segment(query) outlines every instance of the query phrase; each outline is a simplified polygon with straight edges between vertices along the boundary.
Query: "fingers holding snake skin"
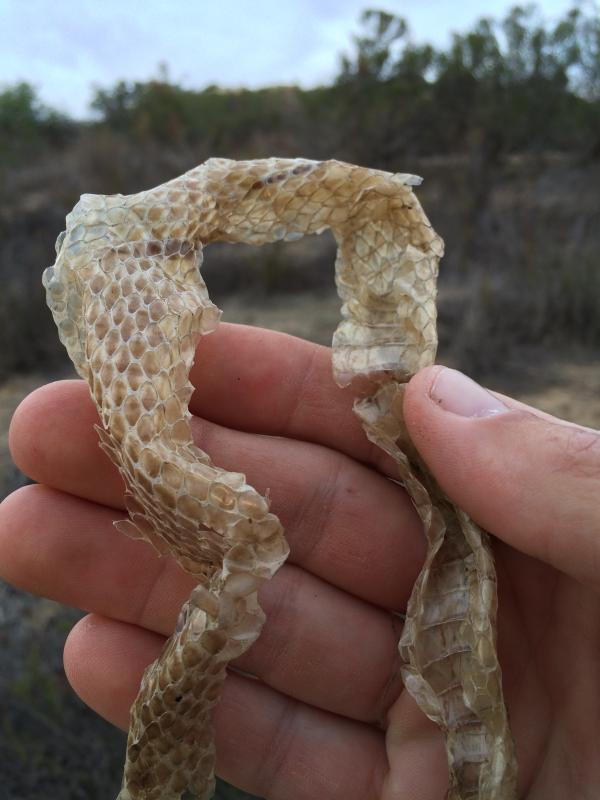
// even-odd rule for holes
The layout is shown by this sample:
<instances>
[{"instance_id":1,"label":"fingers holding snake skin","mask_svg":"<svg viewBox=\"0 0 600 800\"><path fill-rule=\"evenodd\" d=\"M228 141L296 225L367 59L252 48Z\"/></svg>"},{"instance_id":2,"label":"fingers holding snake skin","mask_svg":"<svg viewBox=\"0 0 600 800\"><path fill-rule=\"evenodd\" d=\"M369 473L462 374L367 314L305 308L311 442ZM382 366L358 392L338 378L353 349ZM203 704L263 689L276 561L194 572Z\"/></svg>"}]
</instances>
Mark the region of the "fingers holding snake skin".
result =
<instances>
[{"instance_id":1,"label":"fingers holding snake skin","mask_svg":"<svg viewBox=\"0 0 600 800\"><path fill-rule=\"evenodd\" d=\"M41 486L24 487L3 504L0 544L0 573L3 578L25 590L166 636L173 631L182 603L188 597L194 582L170 559L158 559L148 547L120 535L112 526L114 511ZM356 719L372 722L383 721L387 709L400 690L396 645L401 626L398 618L334 587L298 567L286 566L260 590L260 601L267 614L267 623L257 643L235 663L277 690L315 706Z\"/></svg>"},{"instance_id":2,"label":"fingers holding snake skin","mask_svg":"<svg viewBox=\"0 0 600 800\"><path fill-rule=\"evenodd\" d=\"M286 697L259 683L231 673L226 680L222 697L214 712L218 754L217 773L240 788L271 800L307 800L318 796L331 800L398 800L401 796L415 800L438 800L442 795L447 778L444 752L439 733L421 714L416 738L402 747L394 764L394 774L388 776L383 735L375 728L315 709ZM141 672L147 662L155 658L163 642L162 638L132 626L92 616L79 623L70 635L65 652L65 668L73 687L85 702L117 726L127 728L127 711L137 691Z\"/></svg>"},{"instance_id":3,"label":"fingers holding snake skin","mask_svg":"<svg viewBox=\"0 0 600 800\"><path fill-rule=\"evenodd\" d=\"M248 479L262 491L272 487L272 507L285 524L292 550L291 560L327 581L368 601L387 608L403 609L423 557L424 545L420 527L409 501L399 488L375 472L330 449L310 443L235 431L195 418L193 425L195 440L221 464L236 466L247 474ZM122 505L123 487L117 471L100 450L92 427L95 411L83 381L66 381L44 387L30 395L17 410L11 429L11 445L15 462L32 478L58 490L116 508ZM376 515L378 522L376 530L372 528L371 521Z\"/></svg>"},{"instance_id":4,"label":"fingers holding snake skin","mask_svg":"<svg viewBox=\"0 0 600 800\"><path fill-rule=\"evenodd\" d=\"M418 374L411 382L406 394L405 415L411 437L445 491L481 525L508 544L598 589L600 585L598 566L600 562L600 512L597 500L600 471L600 433L556 419L509 399L493 395L457 371L436 367Z\"/></svg>"},{"instance_id":5,"label":"fingers holding snake skin","mask_svg":"<svg viewBox=\"0 0 600 800\"><path fill-rule=\"evenodd\" d=\"M421 179L407 174L391 174L334 161L278 160L240 162L212 159L165 185L129 197L84 195L68 217L66 231L57 242L57 262L44 272L43 282L58 332L80 376L88 382L103 424L97 429L102 447L126 480L128 520L119 523L123 533L148 541L171 556L200 581L182 610L176 631L158 660L146 672L132 711L123 781L118 800L155 800L166 793L175 800L187 789L204 800L214 792L214 750L209 713L221 691L227 662L249 648L259 634L264 618L255 594L262 581L271 578L290 553L279 521L244 475L215 466L208 455L194 444L187 407L193 388L187 380L199 336L215 329L219 315L198 272L204 245L216 240L256 243L295 238L330 227L337 242L336 280L344 317L334 333L332 360L337 383L344 387L357 377L380 386L356 405L369 439L397 463L393 475L404 483L424 523L429 544L425 563L410 599L400 645L406 686L423 709L447 734L450 799L490 792L513 798L515 766L494 643L496 588L493 560L485 536L461 511L451 508L405 446L406 433L401 406L405 383L419 368L433 363L437 343L435 293L438 264L444 248L411 190Z\"/></svg>"}]
</instances>

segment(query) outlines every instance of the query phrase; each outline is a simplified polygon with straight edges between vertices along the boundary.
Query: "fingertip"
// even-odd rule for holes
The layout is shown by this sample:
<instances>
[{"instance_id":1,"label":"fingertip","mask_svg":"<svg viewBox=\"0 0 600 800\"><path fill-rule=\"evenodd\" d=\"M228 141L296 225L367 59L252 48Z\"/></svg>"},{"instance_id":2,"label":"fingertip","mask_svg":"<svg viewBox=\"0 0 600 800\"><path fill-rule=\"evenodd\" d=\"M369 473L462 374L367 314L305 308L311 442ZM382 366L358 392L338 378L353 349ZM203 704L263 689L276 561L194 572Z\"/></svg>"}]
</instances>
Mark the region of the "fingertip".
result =
<instances>
[{"instance_id":1,"label":"fingertip","mask_svg":"<svg viewBox=\"0 0 600 800\"><path fill-rule=\"evenodd\" d=\"M467 376L458 371L439 365L420 370L407 385L403 409L407 429L412 441L440 486L450 498L489 529L494 497L511 497L516 493L512 480L516 471L529 469L526 460L531 454L523 449L516 451L515 441L524 435L522 420L526 413L520 408L512 408Z\"/></svg>"},{"instance_id":2,"label":"fingertip","mask_svg":"<svg viewBox=\"0 0 600 800\"><path fill-rule=\"evenodd\" d=\"M15 584L14 577L19 571L19 564L15 565L12 546L13 532L23 506L23 493L30 487L21 487L3 499L0 505L0 577L8 583Z\"/></svg>"},{"instance_id":3,"label":"fingertip","mask_svg":"<svg viewBox=\"0 0 600 800\"><path fill-rule=\"evenodd\" d=\"M88 660L89 644L89 634L93 634L95 623L97 619L96 615L88 614L76 622L69 632L65 641L63 652L63 665L66 676L71 686L81 699L85 700L85 690L88 683L86 676L86 665Z\"/></svg>"},{"instance_id":4,"label":"fingertip","mask_svg":"<svg viewBox=\"0 0 600 800\"><path fill-rule=\"evenodd\" d=\"M14 412L8 429L8 443L11 456L17 467L26 474L28 473L29 452L36 439L35 430L39 416L40 407L43 402L43 396L48 387L44 386L33 391L22 400Z\"/></svg>"},{"instance_id":5,"label":"fingertip","mask_svg":"<svg viewBox=\"0 0 600 800\"><path fill-rule=\"evenodd\" d=\"M65 405L71 405L75 400L82 414L89 414L91 424L97 417L86 385L80 380L62 380L39 387L24 398L14 412L9 428L8 439L10 452L14 462L21 471L33 479L48 466L48 451L43 445L45 438L43 434L57 416L64 412Z\"/></svg>"},{"instance_id":6,"label":"fingertip","mask_svg":"<svg viewBox=\"0 0 600 800\"><path fill-rule=\"evenodd\" d=\"M513 406L507 405L500 396L488 390L460 371L441 365L436 365L422 370L413 377L407 386L404 411L408 426L417 423L422 415L428 416L440 411L462 419L477 419L495 416L513 410Z\"/></svg>"},{"instance_id":7,"label":"fingertip","mask_svg":"<svg viewBox=\"0 0 600 800\"><path fill-rule=\"evenodd\" d=\"M138 692L143 670L159 655L165 637L140 628L95 614L89 614L77 622L70 632L65 643L63 655L64 670L70 684L81 700L114 725L126 730L129 722L129 710Z\"/></svg>"},{"instance_id":8,"label":"fingertip","mask_svg":"<svg viewBox=\"0 0 600 800\"><path fill-rule=\"evenodd\" d=\"M496 418L503 417L512 420L527 413L523 407L508 398L502 398L483 387L462 372L440 365L436 365L422 370L413 377L407 386L403 408L405 421L411 439L437 477L443 480L447 466L457 464L468 470L468 462L464 462L464 452L470 448L477 451L487 436L492 436Z\"/></svg>"},{"instance_id":9,"label":"fingertip","mask_svg":"<svg viewBox=\"0 0 600 800\"><path fill-rule=\"evenodd\" d=\"M39 485L31 485L18 488L4 499L0 505L0 575L5 581L28 591L30 590L29 577L43 570L43 550L39 546L38 532L45 516L48 512L48 489Z\"/></svg>"},{"instance_id":10,"label":"fingertip","mask_svg":"<svg viewBox=\"0 0 600 800\"><path fill-rule=\"evenodd\" d=\"M111 628L115 622L97 614L87 614L75 623L68 634L65 643L63 653L63 663L66 676L72 687L82 700L98 710L98 704L94 704L90 697L90 688L98 679L100 673L103 678L111 675L101 668L102 661L107 662L113 648L112 643Z\"/></svg>"}]
</instances>

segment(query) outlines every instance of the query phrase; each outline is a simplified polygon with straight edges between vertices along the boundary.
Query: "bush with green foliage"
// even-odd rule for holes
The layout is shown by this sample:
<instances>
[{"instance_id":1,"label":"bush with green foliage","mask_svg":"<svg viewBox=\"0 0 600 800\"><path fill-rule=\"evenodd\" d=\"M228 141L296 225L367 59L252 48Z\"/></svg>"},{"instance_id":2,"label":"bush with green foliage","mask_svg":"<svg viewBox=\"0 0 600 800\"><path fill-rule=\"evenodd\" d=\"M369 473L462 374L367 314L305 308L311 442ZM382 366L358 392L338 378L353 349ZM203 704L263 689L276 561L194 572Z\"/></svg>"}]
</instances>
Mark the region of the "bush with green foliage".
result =
<instances>
[{"instance_id":1,"label":"bush with green foliage","mask_svg":"<svg viewBox=\"0 0 600 800\"><path fill-rule=\"evenodd\" d=\"M7 87L0 91L0 165L14 163L48 149L63 146L74 132L75 124L66 117L44 105L40 100L34 88L26 82L21 82L15 85Z\"/></svg>"}]
</instances>

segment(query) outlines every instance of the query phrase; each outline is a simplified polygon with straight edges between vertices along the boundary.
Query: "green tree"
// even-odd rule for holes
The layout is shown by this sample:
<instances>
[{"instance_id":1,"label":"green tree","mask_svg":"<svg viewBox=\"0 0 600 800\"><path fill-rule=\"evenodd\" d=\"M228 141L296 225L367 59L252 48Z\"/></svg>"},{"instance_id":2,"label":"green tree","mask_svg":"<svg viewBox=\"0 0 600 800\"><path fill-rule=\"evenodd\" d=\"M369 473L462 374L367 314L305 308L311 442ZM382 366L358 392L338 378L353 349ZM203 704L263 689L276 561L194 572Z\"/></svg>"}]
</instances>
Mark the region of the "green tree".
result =
<instances>
[{"instance_id":1,"label":"green tree","mask_svg":"<svg viewBox=\"0 0 600 800\"><path fill-rule=\"evenodd\" d=\"M353 37L356 53L354 58L342 54L340 81L349 80L355 78L381 80L389 78L394 69L395 60L394 55L400 44L404 41L408 31L407 22L402 18L385 11L372 9L367 9L362 14L360 20L364 30L364 34Z\"/></svg>"},{"instance_id":2,"label":"green tree","mask_svg":"<svg viewBox=\"0 0 600 800\"><path fill-rule=\"evenodd\" d=\"M45 145L53 146L62 145L73 131L73 126L66 117L44 105L40 100L35 89L29 83L21 82L0 91L0 163L7 163L33 154Z\"/></svg>"}]
</instances>

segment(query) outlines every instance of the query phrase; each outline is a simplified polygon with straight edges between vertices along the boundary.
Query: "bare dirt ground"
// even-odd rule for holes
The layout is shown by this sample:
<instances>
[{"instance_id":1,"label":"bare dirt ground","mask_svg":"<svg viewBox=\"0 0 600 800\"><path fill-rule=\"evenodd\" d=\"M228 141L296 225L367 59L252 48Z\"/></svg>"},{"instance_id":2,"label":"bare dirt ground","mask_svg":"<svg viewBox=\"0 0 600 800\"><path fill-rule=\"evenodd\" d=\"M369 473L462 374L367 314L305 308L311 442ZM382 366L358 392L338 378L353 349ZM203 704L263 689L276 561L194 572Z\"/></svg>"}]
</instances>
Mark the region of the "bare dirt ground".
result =
<instances>
[{"instance_id":1,"label":"bare dirt ground","mask_svg":"<svg viewBox=\"0 0 600 800\"><path fill-rule=\"evenodd\" d=\"M46 796L61 800L104 800L117 792L125 737L98 718L73 696L63 675L61 654L64 637L81 613L44 599L39 599L0 583L0 704L4 712L0 725L0 800L31 800ZM566 347L557 358L534 347L520 353L518 357L491 370L487 385L560 417L600 429L600 359ZM273 328L326 344L339 318L339 301L333 293L275 296L262 301L243 296L231 296L222 302L225 320ZM8 425L15 408L25 395L51 378L39 373L14 377L0 385L0 498L27 481L11 462L8 450ZM248 797L221 783L216 796L222 800Z\"/></svg>"},{"instance_id":2,"label":"bare dirt ground","mask_svg":"<svg viewBox=\"0 0 600 800\"><path fill-rule=\"evenodd\" d=\"M559 357L556 362L545 364L530 364L522 367L522 373L517 380L513 373L512 382L516 387L515 396L523 402L559 417L589 427L600 429L600 359L586 360L584 354L576 353L573 361L567 361L565 356ZM502 391L510 392L508 388Z\"/></svg>"}]
</instances>

